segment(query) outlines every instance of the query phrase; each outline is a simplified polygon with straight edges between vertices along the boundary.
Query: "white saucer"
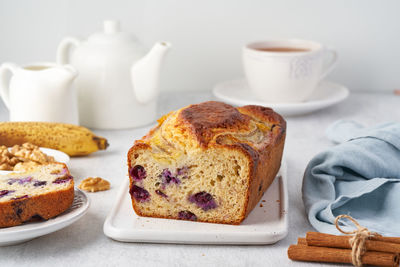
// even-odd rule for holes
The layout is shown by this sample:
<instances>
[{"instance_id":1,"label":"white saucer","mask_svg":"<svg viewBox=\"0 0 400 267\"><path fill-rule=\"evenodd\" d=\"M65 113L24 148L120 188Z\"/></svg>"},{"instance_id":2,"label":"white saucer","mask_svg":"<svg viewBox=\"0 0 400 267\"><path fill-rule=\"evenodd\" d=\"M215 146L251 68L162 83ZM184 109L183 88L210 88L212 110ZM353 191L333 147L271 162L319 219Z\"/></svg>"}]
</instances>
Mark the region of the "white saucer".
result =
<instances>
[{"instance_id":1,"label":"white saucer","mask_svg":"<svg viewBox=\"0 0 400 267\"><path fill-rule=\"evenodd\" d=\"M287 174L285 161L283 159L280 171L275 179L263 196L261 201L256 206L245 220L239 225L228 225L156 218L140 217L133 211L131 198L128 192L129 186L128 178L124 178L116 200L111 211L107 217L103 227L105 235L113 239L124 242L174 243L193 244L246 244L250 245L271 244L283 239L287 234L288 230L288 207Z\"/></svg>"},{"instance_id":2,"label":"white saucer","mask_svg":"<svg viewBox=\"0 0 400 267\"><path fill-rule=\"evenodd\" d=\"M89 200L85 193L79 190L80 189L75 189L75 194L73 203L69 209L63 213L55 217L45 221L28 222L21 225L12 227L4 228L0 228L0 246L6 246L13 245L25 242L40 236L48 234L54 232L63 228L73 223L79 219L87 212L89 205Z\"/></svg>"},{"instance_id":3,"label":"white saucer","mask_svg":"<svg viewBox=\"0 0 400 267\"><path fill-rule=\"evenodd\" d=\"M219 99L227 103L238 106L249 105L260 105L273 108L274 110L284 116L295 116L310 113L336 104L347 98L349 94L349 90L345 87L336 83L325 81L320 82L311 99L305 102L295 103L270 103L257 99L252 93L244 79L236 80L223 82L216 85L213 90L213 94Z\"/></svg>"},{"instance_id":4,"label":"white saucer","mask_svg":"<svg viewBox=\"0 0 400 267\"><path fill-rule=\"evenodd\" d=\"M67 154L61 151L53 149L41 147L40 148L41 151L49 156L55 157L54 158L56 162L66 163L69 162L70 158ZM11 173L13 171L8 171L0 170L0 175L5 174ZM11 148L7 148L10 150L11 150Z\"/></svg>"}]
</instances>

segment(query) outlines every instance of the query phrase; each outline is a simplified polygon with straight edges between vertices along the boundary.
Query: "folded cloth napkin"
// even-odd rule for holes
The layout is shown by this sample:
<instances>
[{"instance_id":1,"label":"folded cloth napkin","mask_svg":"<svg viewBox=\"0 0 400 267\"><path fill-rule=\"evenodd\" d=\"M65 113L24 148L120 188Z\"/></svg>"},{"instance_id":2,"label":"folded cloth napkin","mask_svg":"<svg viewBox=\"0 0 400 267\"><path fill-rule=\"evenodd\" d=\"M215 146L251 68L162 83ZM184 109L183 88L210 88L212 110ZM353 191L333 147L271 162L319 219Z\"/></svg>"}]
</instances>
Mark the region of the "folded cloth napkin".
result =
<instances>
[{"instance_id":1,"label":"folded cloth napkin","mask_svg":"<svg viewBox=\"0 0 400 267\"><path fill-rule=\"evenodd\" d=\"M351 216L368 229L385 235L393 235L400 236L400 123L388 123L379 125L372 128L364 128L359 124L349 121L338 121L328 128L327 133L328 137L336 142L344 142L315 156L306 168L303 183L303 199L308 218L313 227L320 232L339 234L334 225L335 217L341 214L346 214ZM354 229L350 222L341 228L348 231Z\"/></svg>"}]
</instances>

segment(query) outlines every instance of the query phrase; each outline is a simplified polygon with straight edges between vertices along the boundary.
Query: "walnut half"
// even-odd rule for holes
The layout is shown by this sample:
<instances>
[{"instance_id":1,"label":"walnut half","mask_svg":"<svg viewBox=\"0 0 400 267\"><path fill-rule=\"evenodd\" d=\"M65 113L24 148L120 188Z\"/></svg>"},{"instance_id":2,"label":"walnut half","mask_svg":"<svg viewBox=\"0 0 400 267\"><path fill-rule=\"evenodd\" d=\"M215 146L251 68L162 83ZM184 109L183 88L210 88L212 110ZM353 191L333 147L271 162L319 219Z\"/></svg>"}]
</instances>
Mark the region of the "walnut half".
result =
<instances>
[{"instance_id":1,"label":"walnut half","mask_svg":"<svg viewBox=\"0 0 400 267\"><path fill-rule=\"evenodd\" d=\"M83 180L78 187L83 190L89 192L93 192L102 191L110 189L110 183L106 180L99 177L90 177Z\"/></svg>"},{"instance_id":2,"label":"walnut half","mask_svg":"<svg viewBox=\"0 0 400 267\"><path fill-rule=\"evenodd\" d=\"M9 151L7 147L5 146L0 146L0 170L13 170L14 166L19 163L22 161L16 157L11 153Z\"/></svg>"},{"instance_id":3,"label":"walnut half","mask_svg":"<svg viewBox=\"0 0 400 267\"><path fill-rule=\"evenodd\" d=\"M55 161L54 157L47 155L41 151L39 147L30 143L25 143L22 145L14 145L11 150L11 152L14 156L19 158L24 161L34 161L40 164L50 163Z\"/></svg>"}]
</instances>

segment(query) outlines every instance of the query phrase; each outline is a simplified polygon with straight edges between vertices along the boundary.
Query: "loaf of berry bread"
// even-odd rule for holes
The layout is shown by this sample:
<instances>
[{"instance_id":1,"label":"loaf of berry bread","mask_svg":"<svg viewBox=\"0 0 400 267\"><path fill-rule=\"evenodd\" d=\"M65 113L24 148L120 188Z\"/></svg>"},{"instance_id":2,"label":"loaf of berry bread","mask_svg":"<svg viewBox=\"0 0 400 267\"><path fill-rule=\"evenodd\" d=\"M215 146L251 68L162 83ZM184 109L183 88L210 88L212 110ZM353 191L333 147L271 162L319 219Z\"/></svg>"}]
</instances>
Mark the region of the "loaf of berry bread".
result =
<instances>
[{"instance_id":1,"label":"loaf of berry bread","mask_svg":"<svg viewBox=\"0 0 400 267\"><path fill-rule=\"evenodd\" d=\"M128 167L130 182L130 191L133 207L137 214L143 216L229 224L240 224L260 200L263 194L272 182L279 170L285 139L286 123L282 117L269 108L258 106L245 106L236 108L221 102L210 101L189 106L169 113L158 120L158 125L140 140L136 141L128 153Z\"/></svg>"},{"instance_id":2,"label":"loaf of berry bread","mask_svg":"<svg viewBox=\"0 0 400 267\"><path fill-rule=\"evenodd\" d=\"M42 165L31 172L21 173L12 173L0 176L0 227L6 227L18 225L35 218L49 219L67 210L72 204L74 197L74 184L73 179L68 170L65 164L59 163L52 163L47 165Z\"/></svg>"}]
</instances>

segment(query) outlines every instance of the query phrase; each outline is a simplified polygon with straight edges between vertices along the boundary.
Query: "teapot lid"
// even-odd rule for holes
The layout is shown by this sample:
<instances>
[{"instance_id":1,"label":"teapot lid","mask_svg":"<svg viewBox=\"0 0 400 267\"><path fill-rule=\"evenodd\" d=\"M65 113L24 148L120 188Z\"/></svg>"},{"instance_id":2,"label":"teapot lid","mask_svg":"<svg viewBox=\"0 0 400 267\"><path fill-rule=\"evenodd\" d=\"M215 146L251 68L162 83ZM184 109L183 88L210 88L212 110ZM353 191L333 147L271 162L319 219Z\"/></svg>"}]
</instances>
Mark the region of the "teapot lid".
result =
<instances>
[{"instance_id":1,"label":"teapot lid","mask_svg":"<svg viewBox=\"0 0 400 267\"><path fill-rule=\"evenodd\" d=\"M138 42L138 40L135 35L125 32L121 32L120 28L120 24L118 20L105 20L103 23L103 32L94 33L88 37L88 42L93 43L98 43L119 42Z\"/></svg>"}]
</instances>

